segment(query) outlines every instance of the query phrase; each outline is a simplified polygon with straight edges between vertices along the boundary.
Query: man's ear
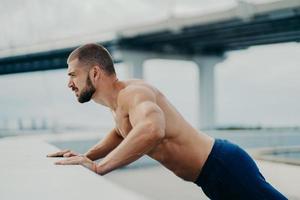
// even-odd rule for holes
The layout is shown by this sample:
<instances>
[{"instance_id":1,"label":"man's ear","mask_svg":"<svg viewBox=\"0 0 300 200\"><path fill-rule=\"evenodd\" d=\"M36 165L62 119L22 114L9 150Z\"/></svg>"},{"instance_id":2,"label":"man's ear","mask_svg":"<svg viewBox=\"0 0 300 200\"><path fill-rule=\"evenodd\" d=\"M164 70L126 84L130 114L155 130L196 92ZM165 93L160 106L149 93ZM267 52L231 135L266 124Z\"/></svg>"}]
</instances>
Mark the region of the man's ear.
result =
<instances>
[{"instance_id":1,"label":"man's ear","mask_svg":"<svg viewBox=\"0 0 300 200\"><path fill-rule=\"evenodd\" d=\"M102 71L101 71L99 66L95 65L95 67L94 65L90 71L90 76L93 80L94 82L98 81L101 77L102 73Z\"/></svg>"}]
</instances>

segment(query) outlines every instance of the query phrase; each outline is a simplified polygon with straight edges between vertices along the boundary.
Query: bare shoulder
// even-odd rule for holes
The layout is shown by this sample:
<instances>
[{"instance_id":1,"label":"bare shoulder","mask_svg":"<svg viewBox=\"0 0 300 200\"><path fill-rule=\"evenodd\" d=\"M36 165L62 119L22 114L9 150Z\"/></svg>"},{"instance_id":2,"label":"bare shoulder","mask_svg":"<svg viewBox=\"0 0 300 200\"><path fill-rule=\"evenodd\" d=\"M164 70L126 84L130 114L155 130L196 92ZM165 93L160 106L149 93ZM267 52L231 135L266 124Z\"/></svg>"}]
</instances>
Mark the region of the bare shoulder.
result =
<instances>
[{"instance_id":1,"label":"bare shoulder","mask_svg":"<svg viewBox=\"0 0 300 200\"><path fill-rule=\"evenodd\" d=\"M157 95L159 92L156 88L145 82L140 80L136 80L138 81L130 81L128 85L124 89L120 91L118 98L118 105L122 107L125 109L133 106L143 102L149 101L155 103L156 101Z\"/></svg>"},{"instance_id":2,"label":"bare shoulder","mask_svg":"<svg viewBox=\"0 0 300 200\"><path fill-rule=\"evenodd\" d=\"M120 91L118 98L118 109L120 109L120 112L129 116L129 120L133 127L140 123L150 123L150 122L163 129L165 128L164 121L164 116L163 112L157 103L157 100L159 91L152 86L144 82L138 81L140 82L135 82L127 85L124 89Z\"/></svg>"}]
</instances>

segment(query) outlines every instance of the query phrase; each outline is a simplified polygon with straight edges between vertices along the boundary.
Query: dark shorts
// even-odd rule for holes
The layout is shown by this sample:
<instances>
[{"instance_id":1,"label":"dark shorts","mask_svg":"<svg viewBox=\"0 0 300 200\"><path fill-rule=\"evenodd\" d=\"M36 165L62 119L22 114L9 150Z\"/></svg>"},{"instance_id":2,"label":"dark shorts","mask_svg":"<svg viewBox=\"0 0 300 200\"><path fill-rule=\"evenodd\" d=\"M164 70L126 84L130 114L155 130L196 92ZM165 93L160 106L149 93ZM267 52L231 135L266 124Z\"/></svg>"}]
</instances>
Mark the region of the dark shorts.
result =
<instances>
[{"instance_id":1,"label":"dark shorts","mask_svg":"<svg viewBox=\"0 0 300 200\"><path fill-rule=\"evenodd\" d=\"M201 172L195 183L200 186L206 195L211 199L218 200L216 199L243 200L267 200L288 199L279 192L267 182L260 172L252 158L242 149L240 147L225 140L216 139L212 150L206 162L203 167Z\"/></svg>"}]
</instances>

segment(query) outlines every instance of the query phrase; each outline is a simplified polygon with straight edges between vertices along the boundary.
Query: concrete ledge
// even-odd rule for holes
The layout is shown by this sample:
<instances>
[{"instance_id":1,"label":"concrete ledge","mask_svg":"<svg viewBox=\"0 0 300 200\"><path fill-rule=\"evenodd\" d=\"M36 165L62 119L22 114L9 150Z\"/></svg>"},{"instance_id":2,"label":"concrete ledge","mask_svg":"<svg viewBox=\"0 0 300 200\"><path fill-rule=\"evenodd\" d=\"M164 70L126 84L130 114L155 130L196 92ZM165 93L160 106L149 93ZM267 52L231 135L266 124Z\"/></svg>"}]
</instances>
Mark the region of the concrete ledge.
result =
<instances>
[{"instance_id":1,"label":"concrete ledge","mask_svg":"<svg viewBox=\"0 0 300 200\"><path fill-rule=\"evenodd\" d=\"M20 136L0 139L0 200L31 199L67 199L77 200L94 198L105 199L128 199L132 200L139 199L153 199L157 200L172 199L187 199L191 200L202 199L207 199L199 187L194 184L183 181L162 166L158 166L153 168L140 168L133 170L117 170L105 176L100 176L81 166L59 166L52 164L58 158L47 158L45 155L58 149L47 142L64 141L101 138L100 133L76 133L68 134L64 133L62 134L54 134L27 136ZM295 165L291 165L260 160L256 160L260 170L268 182L292 200L300 200L300 167ZM254 154L258 150L247 150L254 158L258 159Z\"/></svg>"},{"instance_id":2,"label":"concrete ledge","mask_svg":"<svg viewBox=\"0 0 300 200\"><path fill-rule=\"evenodd\" d=\"M100 199L110 199L135 200L146 199L146 198L131 191L125 189L90 171L81 166L59 166L52 164L57 158L47 158L46 155L50 152L58 150L57 148L40 139L36 139L33 137L15 137L0 139L0 181L0 200L29 199L33 200L36 199L50 200L59 199L70 199L74 200L91 199L99 198Z\"/></svg>"}]
</instances>

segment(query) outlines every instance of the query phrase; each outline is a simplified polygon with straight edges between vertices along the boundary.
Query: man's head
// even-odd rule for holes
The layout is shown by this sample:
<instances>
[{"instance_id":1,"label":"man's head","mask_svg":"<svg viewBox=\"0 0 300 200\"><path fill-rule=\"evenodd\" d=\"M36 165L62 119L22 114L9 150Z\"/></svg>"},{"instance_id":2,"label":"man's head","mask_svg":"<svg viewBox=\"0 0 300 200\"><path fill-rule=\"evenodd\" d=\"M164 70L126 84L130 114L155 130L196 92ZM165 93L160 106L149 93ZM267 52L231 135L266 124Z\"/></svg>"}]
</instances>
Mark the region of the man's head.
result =
<instances>
[{"instance_id":1,"label":"man's head","mask_svg":"<svg viewBox=\"0 0 300 200\"><path fill-rule=\"evenodd\" d=\"M101 77L106 76L115 76L115 71L113 62L111 57L109 53L103 46L96 44L86 44L74 50L69 56L67 61L68 65L68 74L70 77L68 85L75 93L77 97L79 102L82 103L90 101L90 100L97 89L97 83L101 82Z\"/></svg>"}]
</instances>

